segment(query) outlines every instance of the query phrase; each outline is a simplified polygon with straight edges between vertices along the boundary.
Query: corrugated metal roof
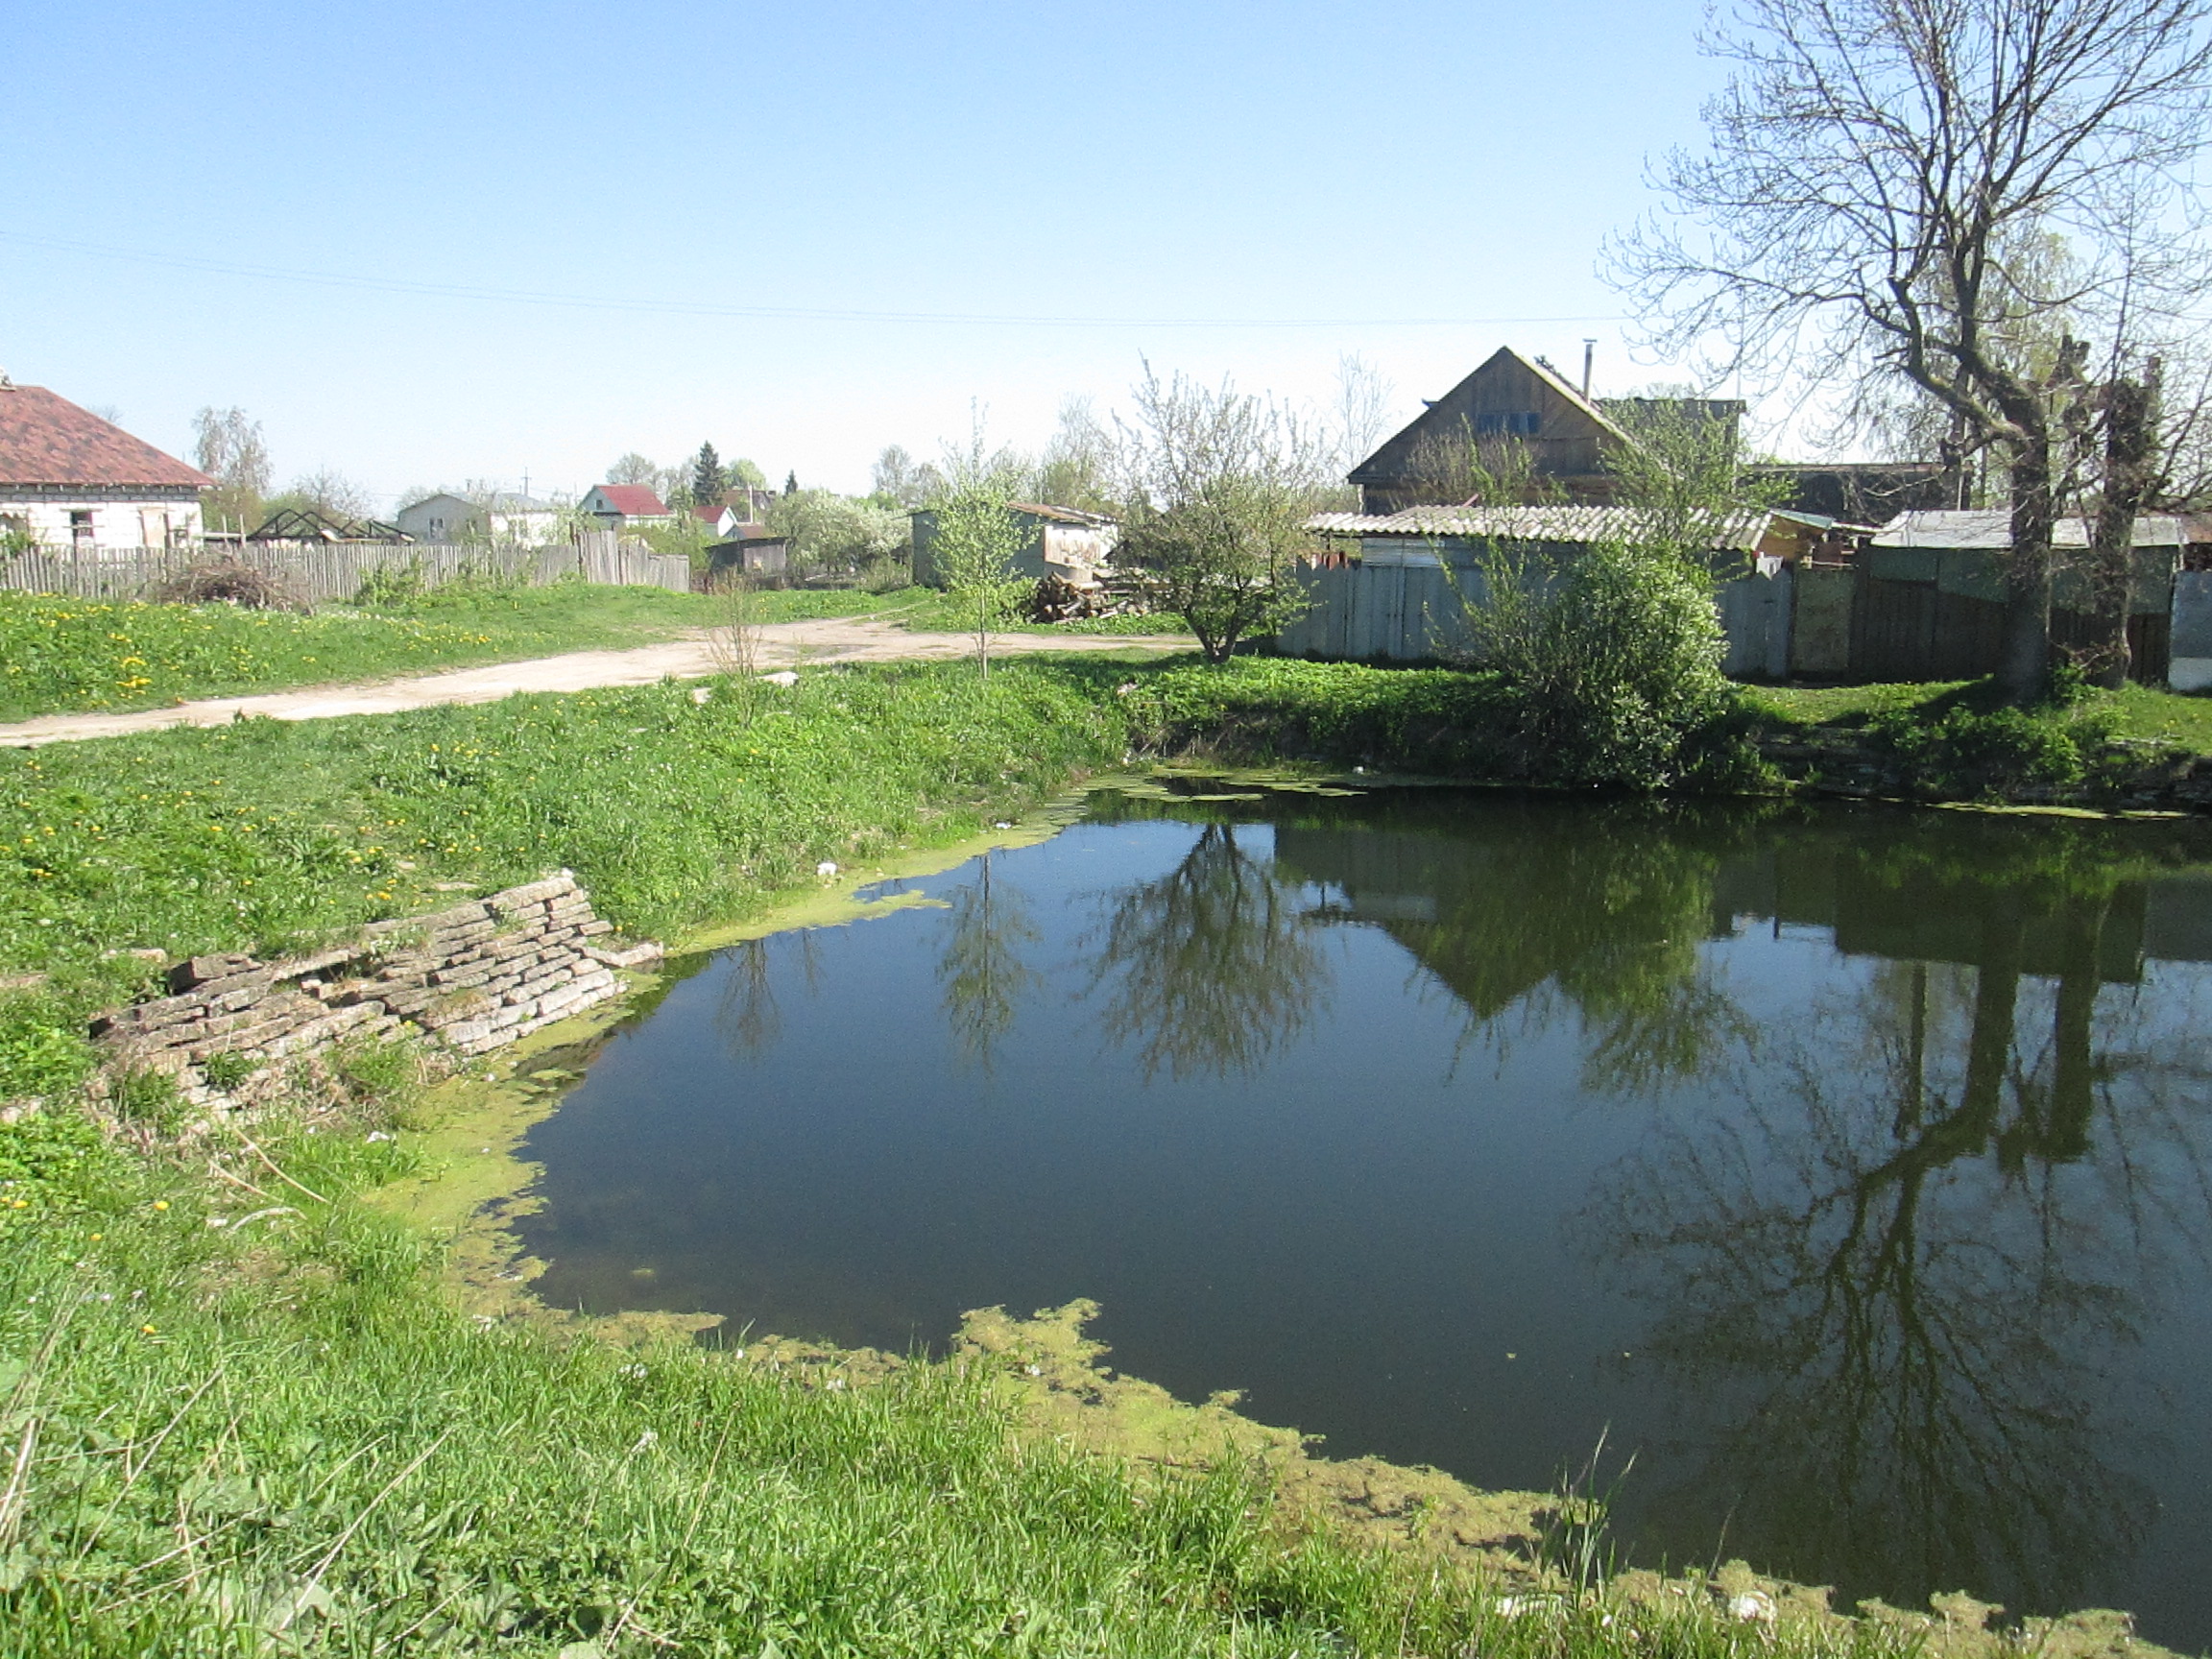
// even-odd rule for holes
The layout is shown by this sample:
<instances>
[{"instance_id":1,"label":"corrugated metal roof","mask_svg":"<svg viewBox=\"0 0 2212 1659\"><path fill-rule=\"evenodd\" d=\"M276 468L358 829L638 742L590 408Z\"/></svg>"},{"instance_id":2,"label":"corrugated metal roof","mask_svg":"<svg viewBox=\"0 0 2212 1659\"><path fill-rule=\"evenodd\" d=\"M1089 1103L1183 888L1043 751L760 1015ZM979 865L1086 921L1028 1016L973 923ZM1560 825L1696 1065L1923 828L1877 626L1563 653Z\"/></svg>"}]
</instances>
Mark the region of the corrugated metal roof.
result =
<instances>
[{"instance_id":1,"label":"corrugated metal roof","mask_svg":"<svg viewBox=\"0 0 2212 1659\"><path fill-rule=\"evenodd\" d=\"M1094 527L1113 526L1117 521L1108 516L1054 505L1011 501L1007 504L1011 510L1058 522Z\"/></svg>"},{"instance_id":2,"label":"corrugated metal roof","mask_svg":"<svg viewBox=\"0 0 2212 1659\"><path fill-rule=\"evenodd\" d=\"M1926 510L1904 513L1882 529L1869 544L1880 547L1944 548L1995 550L2008 548L2012 542L2008 509L1982 510ZM2151 515L2137 518L2133 546L2174 546L2183 540L2181 519L2170 515ZM2084 517L2062 517L2054 528L2053 546L2077 550L2090 545L2090 524Z\"/></svg>"},{"instance_id":3,"label":"corrugated metal roof","mask_svg":"<svg viewBox=\"0 0 2212 1659\"><path fill-rule=\"evenodd\" d=\"M1307 528L1321 535L1370 538L1455 538L1567 543L1588 543L1634 537L1640 525L1635 510L1615 506L1577 506L1416 507L1382 516L1343 513L1319 514L1307 520ZM1767 514L1747 510L1729 518L1717 544L1732 550L1755 550L1770 520Z\"/></svg>"}]
</instances>

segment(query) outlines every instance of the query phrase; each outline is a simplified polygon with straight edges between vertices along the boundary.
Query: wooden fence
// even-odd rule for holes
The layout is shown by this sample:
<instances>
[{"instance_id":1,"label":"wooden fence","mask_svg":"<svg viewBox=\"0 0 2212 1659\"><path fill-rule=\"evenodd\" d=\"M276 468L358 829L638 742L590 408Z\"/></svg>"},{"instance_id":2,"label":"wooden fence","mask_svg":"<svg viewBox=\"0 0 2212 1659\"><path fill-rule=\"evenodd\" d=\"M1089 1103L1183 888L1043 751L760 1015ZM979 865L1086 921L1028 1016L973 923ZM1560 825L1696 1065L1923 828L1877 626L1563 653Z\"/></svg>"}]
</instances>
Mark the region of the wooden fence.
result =
<instances>
[{"instance_id":1,"label":"wooden fence","mask_svg":"<svg viewBox=\"0 0 2212 1659\"><path fill-rule=\"evenodd\" d=\"M1956 590L1964 581L1938 580L1933 556L1922 579L1892 576L1878 558L1863 559L1854 568L1795 570L1790 565L1722 583L1715 596L1726 641L1723 672L1738 680L1780 680L1793 675L1871 682L1967 679L1995 672L2001 656L2004 612L2001 596ZM1486 590L1479 567L1425 563L1370 562L1302 567L1295 573L1310 602L1308 610L1277 637L1277 649L1286 655L1330 661L1409 662L1466 660L1474 645L1465 608L1482 603ZM2155 558L2142 558L2128 625L2132 679L2212 689L2212 574L2184 589ZM2087 645L2092 636L2089 617L2065 603L2075 590L2063 580L2052 616L2052 642L2062 648ZM2177 637L2185 590L2193 619L2187 640Z\"/></svg>"},{"instance_id":2,"label":"wooden fence","mask_svg":"<svg viewBox=\"0 0 2212 1659\"><path fill-rule=\"evenodd\" d=\"M1475 650L1467 607L1482 605L1487 589L1483 572L1477 566L1407 562L1300 566L1294 576L1307 589L1309 609L1277 637L1277 649L1286 655L1331 661L1418 662L1465 660ZM1739 678L1780 678L1789 672L1792 578L1786 567L1769 575L1748 575L1721 586L1717 601L1727 640L1726 673Z\"/></svg>"},{"instance_id":3,"label":"wooden fence","mask_svg":"<svg viewBox=\"0 0 2212 1659\"><path fill-rule=\"evenodd\" d=\"M436 586L464 574L493 572L539 586L568 578L600 585L647 586L686 592L690 586L689 563L682 557L653 554L633 543L623 544L612 531L587 534L578 544L530 548L403 543L251 542L231 547L37 549L0 561L0 589L89 598L140 599L165 581L199 564L230 559L277 576L302 601L317 603L351 601L371 573L386 568L418 569L425 586Z\"/></svg>"}]
</instances>

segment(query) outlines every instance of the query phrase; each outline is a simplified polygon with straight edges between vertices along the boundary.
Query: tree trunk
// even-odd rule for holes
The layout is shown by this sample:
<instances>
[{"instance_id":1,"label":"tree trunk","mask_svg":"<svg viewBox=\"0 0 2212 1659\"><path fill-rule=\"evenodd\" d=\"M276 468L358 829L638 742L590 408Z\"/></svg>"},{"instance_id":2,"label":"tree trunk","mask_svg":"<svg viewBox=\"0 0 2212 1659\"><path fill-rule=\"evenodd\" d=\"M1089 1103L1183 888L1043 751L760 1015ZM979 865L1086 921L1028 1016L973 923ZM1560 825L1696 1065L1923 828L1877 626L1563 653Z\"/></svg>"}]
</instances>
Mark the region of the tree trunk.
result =
<instances>
[{"instance_id":1,"label":"tree trunk","mask_svg":"<svg viewBox=\"0 0 2212 1659\"><path fill-rule=\"evenodd\" d=\"M2152 359L2144 382L2116 377L2106 389L2105 442L2100 504L2085 569L2092 629L2084 663L2092 684L2114 690L2125 684L2130 662L2127 628L2132 586L2134 525L2151 483L2158 362Z\"/></svg>"},{"instance_id":2,"label":"tree trunk","mask_svg":"<svg viewBox=\"0 0 2212 1659\"><path fill-rule=\"evenodd\" d=\"M2010 457L2010 552L2007 568L2007 595L1998 684L2009 700L2025 704L2039 698L2047 688L2053 581L2052 544L2056 515L2051 473L2051 447L2048 434L2038 432L2026 439Z\"/></svg>"}]
</instances>

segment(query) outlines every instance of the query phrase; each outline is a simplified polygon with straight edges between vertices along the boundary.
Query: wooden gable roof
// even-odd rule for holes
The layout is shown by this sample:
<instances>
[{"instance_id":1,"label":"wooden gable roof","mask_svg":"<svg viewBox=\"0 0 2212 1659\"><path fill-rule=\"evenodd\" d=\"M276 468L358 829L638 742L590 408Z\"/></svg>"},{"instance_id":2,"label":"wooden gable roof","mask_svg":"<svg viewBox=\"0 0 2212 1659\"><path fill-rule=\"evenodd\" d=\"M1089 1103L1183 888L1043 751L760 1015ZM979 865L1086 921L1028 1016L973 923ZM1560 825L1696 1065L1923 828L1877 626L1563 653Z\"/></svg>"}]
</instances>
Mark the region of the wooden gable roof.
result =
<instances>
[{"instance_id":1,"label":"wooden gable roof","mask_svg":"<svg viewBox=\"0 0 2212 1659\"><path fill-rule=\"evenodd\" d=\"M1356 485L1382 485L1411 477L1421 469L1424 450L1433 446L1463 447L1470 438L1514 438L1533 449L1539 471L1594 472L1604 445L1631 442L1626 432L1601 409L1546 365L1524 357L1510 348L1503 348L1355 469L1346 481Z\"/></svg>"}]
</instances>

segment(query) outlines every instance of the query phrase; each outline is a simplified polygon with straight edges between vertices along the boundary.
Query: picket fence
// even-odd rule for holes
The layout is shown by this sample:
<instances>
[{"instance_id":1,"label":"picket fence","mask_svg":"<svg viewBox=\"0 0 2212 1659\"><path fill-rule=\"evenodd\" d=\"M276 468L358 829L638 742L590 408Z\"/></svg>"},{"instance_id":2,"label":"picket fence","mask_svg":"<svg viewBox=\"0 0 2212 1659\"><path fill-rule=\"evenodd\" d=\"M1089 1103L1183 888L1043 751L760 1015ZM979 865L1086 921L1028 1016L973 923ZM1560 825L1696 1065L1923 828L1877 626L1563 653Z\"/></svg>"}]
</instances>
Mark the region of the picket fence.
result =
<instances>
[{"instance_id":1,"label":"picket fence","mask_svg":"<svg viewBox=\"0 0 2212 1659\"><path fill-rule=\"evenodd\" d=\"M515 548L403 543L250 542L226 548L40 548L0 560L0 589L90 599L137 599L195 565L231 559L277 576L300 599L313 604L352 600L371 572L387 567L418 568L425 586L436 586L464 573L495 570L508 579L519 574L532 586L568 579L602 585L657 587L680 592L690 589L690 565L681 556L659 555L620 541L613 532L587 533L576 545Z\"/></svg>"}]
</instances>

